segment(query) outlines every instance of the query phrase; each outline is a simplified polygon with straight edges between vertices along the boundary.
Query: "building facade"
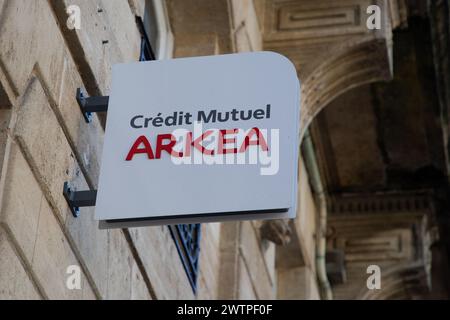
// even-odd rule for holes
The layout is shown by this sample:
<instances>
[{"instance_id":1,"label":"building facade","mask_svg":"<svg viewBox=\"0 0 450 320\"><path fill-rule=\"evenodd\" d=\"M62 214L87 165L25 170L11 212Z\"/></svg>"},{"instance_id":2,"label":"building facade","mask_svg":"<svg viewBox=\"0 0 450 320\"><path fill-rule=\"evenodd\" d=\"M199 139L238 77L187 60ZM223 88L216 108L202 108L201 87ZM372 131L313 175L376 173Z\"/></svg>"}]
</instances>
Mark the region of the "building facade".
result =
<instances>
[{"instance_id":1,"label":"building facade","mask_svg":"<svg viewBox=\"0 0 450 320\"><path fill-rule=\"evenodd\" d=\"M0 299L387 299L448 298L449 209L448 78L448 50L449 10L448 1L358 0L0 0ZM299 201L297 217L294 221L252 221L202 224L198 226L164 226L100 231L94 218L94 208L82 208L78 218L74 218L63 194L63 185L68 180L79 190L97 189L106 114L98 113L87 124L76 99L77 88L82 88L91 96L106 96L110 93L111 66L117 63L244 52L262 50L274 51L285 55L296 65L301 83L301 158L299 164ZM381 270L381 288L369 289L370 265ZM81 273L80 288L70 288L68 282L77 267ZM370 28L371 16L380 20L380 27Z\"/></svg>"}]
</instances>

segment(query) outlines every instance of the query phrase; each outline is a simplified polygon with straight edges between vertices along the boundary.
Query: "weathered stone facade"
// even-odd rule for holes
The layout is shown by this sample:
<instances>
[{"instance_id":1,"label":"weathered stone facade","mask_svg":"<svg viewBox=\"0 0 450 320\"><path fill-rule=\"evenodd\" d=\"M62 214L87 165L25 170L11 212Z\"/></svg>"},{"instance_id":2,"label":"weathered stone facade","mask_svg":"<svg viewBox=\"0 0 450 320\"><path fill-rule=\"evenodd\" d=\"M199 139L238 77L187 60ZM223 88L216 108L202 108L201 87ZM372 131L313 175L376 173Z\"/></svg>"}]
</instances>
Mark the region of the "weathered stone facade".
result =
<instances>
[{"instance_id":1,"label":"weathered stone facade","mask_svg":"<svg viewBox=\"0 0 450 320\"><path fill-rule=\"evenodd\" d=\"M352 283L345 288L337 287L337 298L378 298L363 290L366 264L380 260L369 251L360 256L351 254L351 244L381 243L389 262L400 260L426 278L429 243L422 242L431 234L425 225L426 210L400 208L401 214L393 220L399 222L387 230L371 210L360 210L357 215L334 215L328 220L336 234L328 234L320 220L321 212L337 213L331 202L321 206L315 188L310 186L311 172L302 159L299 164L299 204L297 220L271 225L267 222L238 222L203 224L197 293L193 292L167 226L117 230L99 230L93 218L93 208L83 208L79 218L74 219L61 192L64 181L72 181L79 189L96 189L100 167L105 115L95 116L91 124L85 122L75 97L76 88L85 88L90 96L109 95L112 65L116 63L138 61L142 37L135 17L144 17L151 0L0 0L0 299L242 299L318 299L324 295L317 280L324 265L318 263L318 238L328 236L328 248L345 251ZM371 83L389 80L393 75L392 30L404 25L408 18L404 1L332 0L153 0L164 9L173 35L173 57L209 55L264 50L278 51L289 57L297 67L302 84L302 136L319 112L349 90ZM383 29L369 30L365 26L366 9L373 1L382 8ZM69 265L79 265L82 271L82 290L69 290L66 286ZM67 27L68 5L78 5L81 10L81 30L72 30ZM381 240L375 236L362 239L350 229L368 227L373 234L383 233ZM401 297L403 286L397 287L394 276L392 292L383 297ZM322 141L316 137L317 123L311 129L317 145ZM418 251L413 238L420 240L422 251ZM424 227L422 234L412 231ZM321 168L322 177L329 172ZM399 240L404 246L397 251Z\"/></svg>"},{"instance_id":2,"label":"weathered stone facade","mask_svg":"<svg viewBox=\"0 0 450 320\"><path fill-rule=\"evenodd\" d=\"M102 121L96 117L91 125L84 122L75 98L75 92L78 87L85 87L90 95L107 95L109 91L111 66L115 63L136 61L139 56L141 38L134 15L144 17L145 1L80 1L12 0L0 2L1 183L0 298L66 299L147 299L194 298L194 294L189 284L174 243L167 227L101 231L97 229L92 209L82 209L81 217L75 220L68 209L61 188L64 181L76 181L76 186L82 189L97 188L103 133ZM260 240L258 224L249 222L225 225L215 224L203 224L197 299L208 299L222 297L255 298L276 298L275 245ZM178 56L201 55L232 52L233 42L229 35L231 27L211 31L217 35L215 40L202 31L216 25L215 21L204 22L203 27L197 19L186 22L206 35L203 43L197 33L183 26L186 37L177 37L174 54ZM236 25L249 20L248 32L253 32L238 41L252 50L261 50L261 37L253 3L249 1L235 1L234 16ZM228 15L214 14L215 10L229 10L224 1L217 1L214 5L204 1L179 1L169 3L174 33L181 18L177 10L186 15L188 6L200 8L197 13L215 19L222 17L221 23L229 24ZM82 290L67 290L66 285L68 265L80 265L83 271ZM71 31L66 26L67 14L65 8L70 5L78 5L82 10L82 30ZM221 276L220 268L225 268L223 275L233 274L236 293L227 291L224 284L230 282ZM236 247L225 240L235 232Z\"/></svg>"}]
</instances>

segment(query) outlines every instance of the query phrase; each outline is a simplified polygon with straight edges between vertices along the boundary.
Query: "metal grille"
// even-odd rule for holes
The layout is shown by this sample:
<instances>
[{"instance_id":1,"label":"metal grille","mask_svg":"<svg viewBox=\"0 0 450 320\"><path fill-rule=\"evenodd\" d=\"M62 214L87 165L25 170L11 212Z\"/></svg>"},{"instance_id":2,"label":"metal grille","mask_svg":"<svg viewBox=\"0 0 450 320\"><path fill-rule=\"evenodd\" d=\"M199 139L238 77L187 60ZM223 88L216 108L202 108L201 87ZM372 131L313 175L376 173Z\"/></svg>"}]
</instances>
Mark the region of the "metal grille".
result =
<instances>
[{"instance_id":1,"label":"metal grille","mask_svg":"<svg viewBox=\"0 0 450 320\"><path fill-rule=\"evenodd\" d=\"M169 226L170 231L173 238L175 242L178 252L182 260L184 268L187 274L189 280L194 292L196 292L197 284L198 271L199 261L200 245L201 233L201 224L185 224L183 225Z\"/></svg>"},{"instance_id":2,"label":"metal grille","mask_svg":"<svg viewBox=\"0 0 450 320\"><path fill-rule=\"evenodd\" d=\"M140 31L141 35L141 45L140 52L139 61L147 61L156 60L156 59L151 43L145 30L144 24L141 18L140 17L136 17L136 22Z\"/></svg>"},{"instance_id":3,"label":"metal grille","mask_svg":"<svg viewBox=\"0 0 450 320\"><path fill-rule=\"evenodd\" d=\"M187 224L183 225L169 226L169 229L176 246L189 280L194 292L196 292L197 284L198 270L199 262L198 264L200 248L201 226L200 224ZM143 22L141 18L137 17L137 21L142 37L141 49L139 61L147 61L156 60L156 58L150 42L145 30Z\"/></svg>"}]
</instances>

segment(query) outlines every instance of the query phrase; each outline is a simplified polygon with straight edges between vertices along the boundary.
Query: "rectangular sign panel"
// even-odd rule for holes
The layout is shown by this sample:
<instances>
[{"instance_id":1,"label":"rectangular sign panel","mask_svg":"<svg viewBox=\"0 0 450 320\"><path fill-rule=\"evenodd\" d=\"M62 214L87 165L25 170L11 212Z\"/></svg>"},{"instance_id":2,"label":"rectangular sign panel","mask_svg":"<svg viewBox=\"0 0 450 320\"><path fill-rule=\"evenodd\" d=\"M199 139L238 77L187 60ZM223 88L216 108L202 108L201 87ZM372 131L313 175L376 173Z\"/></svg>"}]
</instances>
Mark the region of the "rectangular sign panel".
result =
<instances>
[{"instance_id":1,"label":"rectangular sign panel","mask_svg":"<svg viewBox=\"0 0 450 320\"><path fill-rule=\"evenodd\" d=\"M121 64L114 66L95 216L103 228L166 224L206 222L245 219L295 218L297 198L297 172L298 168L300 92L296 69L286 57L270 52L250 53Z\"/></svg>"}]
</instances>

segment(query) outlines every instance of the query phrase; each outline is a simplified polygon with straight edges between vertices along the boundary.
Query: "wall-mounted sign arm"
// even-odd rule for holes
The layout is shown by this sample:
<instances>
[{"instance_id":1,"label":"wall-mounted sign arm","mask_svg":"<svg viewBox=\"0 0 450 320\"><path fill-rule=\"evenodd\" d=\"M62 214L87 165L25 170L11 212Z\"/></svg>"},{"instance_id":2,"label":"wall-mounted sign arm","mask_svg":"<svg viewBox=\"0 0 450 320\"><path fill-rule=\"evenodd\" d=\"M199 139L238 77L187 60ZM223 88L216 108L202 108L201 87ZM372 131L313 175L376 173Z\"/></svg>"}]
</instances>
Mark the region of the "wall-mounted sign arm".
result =
<instances>
[{"instance_id":1,"label":"wall-mounted sign arm","mask_svg":"<svg viewBox=\"0 0 450 320\"><path fill-rule=\"evenodd\" d=\"M79 217L80 214L79 209L81 207L92 207L96 205L97 191L95 190L80 191L76 191L75 189L70 187L68 182L65 182L64 185L63 194L70 208L72 213L75 218Z\"/></svg>"},{"instance_id":2,"label":"wall-mounted sign arm","mask_svg":"<svg viewBox=\"0 0 450 320\"><path fill-rule=\"evenodd\" d=\"M109 100L109 96L100 96L88 97L84 90L78 87L76 94L76 98L79 105L82 113L87 123L90 123L92 120L92 113L97 112L107 112Z\"/></svg>"}]
</instances>

